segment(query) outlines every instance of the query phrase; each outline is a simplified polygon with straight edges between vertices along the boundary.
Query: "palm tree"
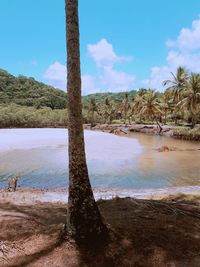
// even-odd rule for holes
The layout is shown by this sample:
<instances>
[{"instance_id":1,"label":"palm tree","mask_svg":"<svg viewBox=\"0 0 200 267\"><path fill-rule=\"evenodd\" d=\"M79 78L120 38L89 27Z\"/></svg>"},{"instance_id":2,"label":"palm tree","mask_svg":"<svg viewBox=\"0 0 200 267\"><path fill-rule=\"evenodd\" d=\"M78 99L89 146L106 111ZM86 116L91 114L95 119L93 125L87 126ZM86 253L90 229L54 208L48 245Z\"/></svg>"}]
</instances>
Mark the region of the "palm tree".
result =
<instances>
[{"instance_id":1,"label":"palm tree","mask_svg":"<svg viewBox=\"0 0 200 267\"><path fill-rule=\"evenodd\" d=\"M128 93L125 93L125 96L122 102L122 112L124 116L124 124L126 124L127 120L127 115L130 108L130 105L128 97ZM130 117L129 119L129 125L130 123Z\"/></svg>"},{"instance_id":2,"label":"palm tree","mask_svg":"<svg viewBox=\"0 0 200 267\"><path fill-rule=\"evenodd\" d=\"M183 90L186 83L189 77L187 72L186 69L180 66L177 69L176 73L175 75L172 71L171 74L173 79L171 80L165 80L163 83L164 87L165 86L169 84L170 86L166 89L172 89L174 93L174 100L175 102L179 102L180 100L180 94L182 90Z\"/></svg>"},{"instance_id":3,"label":"palm tree","mask_svg":"<svg viewBox=\"0 0 200 267\"><path fill-rule=\"evenodd\" d=\"M158 121L158 118L162 115L162 111L160 110L160 106L159 101L157 97L156 93L154 90L148 89L144 95L143 94L142 100L142 104L141 102L142 107L139 114L144 116L150 119L155 120L158 125L160 130L159 133L162 131L162 127L160 125Z\"/></svg>"},{"instance_id":4,"label":"palm tree","mask_svg":"<svg viewBox=\"0 0 200 267\"><path fill-rule=\"evenodd\" d=\"M96 111L98 114L98 106L94 98L91 98L90 101L88 112L90 115L91 113L91 125L95 124L94 123L94 116Z\"/></svg>"},{"instance_id":5,"label":"palm tree","mask_svg":"<svg viewBox=\"0 0 200 267\"><path fill-rule=\"evenodd\" d=\"M170 110L172 114L173 112L173 92L171 88L166 90L164 90L166 91L162 94L160 106L162 110L164 113L164 124L168 123L167 122L167 116Z\"/></svg>"},{"instance_id":6,"label":"palm tree","mask_svg":"<svg viewBox=\"0 0 200 267\"><path fill-rule=\"evenodd\" d=\"M66 30L67 52L67 79L68 101L68 136L69 146L68 150L69 158L69 188L68 209L66 226L69 235L77 241L87 241L94 238L103 236L107 232L107 228L103 223L100 213L94 198L93 193L89 179L85 153L84 138L82 120L81 86L80 59L79 36L78 2L78 0L65 0L66 18Z\"/></svg>"},{"instance_id":7,"label":"palm tree","mask_svg":"<svg viewBox=\"0 0 200 267\"><path fill-rule=\"evenodd\" d=\"M105 100L104 104L102 106L102 113L105 118L107 123L111 124L116 114L116 107L115 103L111 98L107 97Z\"/></svg>"},{"instance_id":8,"label":"palm tree","mask_svg":"<svg viewBox=\"0 0 200 267\"><path fill-rule=\"evenodd\" d=\"M169 85L168 89L172 90L174 95L173 100L175 116L175 124L177 124L177 116L179 111L177 105L178 103L181 99L181 92L182 92L189 77L189 76L185 68L180 66L177 69L176 73L175 75L172 71L171 73L172 77L172 80L165 80L163 83L164 86Z\"/></svg>"},{"instance_id":9,"label":"palm tree","mask_svg":"<svg viewBox=\"0 0 200 267\"><path fill-rule=\"evenodd\" d=\"M143 99L144 94L145 96L146 90L145 92L141 92L140 89L133 100L131 107L132 111L132 112L135 116L139 114L142 107ZM140 117L141 119L141 116Z\"/></svg>"},{"instance_id":10,"label":"palm tree","mask_svg":"<svg viewBox=\"0 0 200 267\"><path fill-rule=\"evenodd\" d=\"M196 123L196 118L200 109L199 105L200 103L200 74L192 73L188 82L186 83L184 92L183 93L183 98L178 104L181 108L185 108L190 112L192 121L192 128L194 128Z\"/></svg>"}]
</instances>

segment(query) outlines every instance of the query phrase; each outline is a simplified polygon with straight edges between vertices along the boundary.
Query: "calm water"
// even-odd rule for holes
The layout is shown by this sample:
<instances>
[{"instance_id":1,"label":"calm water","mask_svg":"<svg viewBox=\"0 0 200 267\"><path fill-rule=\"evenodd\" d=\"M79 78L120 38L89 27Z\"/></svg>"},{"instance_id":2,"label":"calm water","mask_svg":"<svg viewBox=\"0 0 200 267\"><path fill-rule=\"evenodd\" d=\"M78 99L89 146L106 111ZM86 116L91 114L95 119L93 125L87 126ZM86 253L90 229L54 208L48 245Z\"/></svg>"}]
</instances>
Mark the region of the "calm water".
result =
<instances>
[{"instance_id":1,"label":"calm water","mask_svg":"<svg viewBox=\"0 0 200 267\"><path fill-rule=\"evenodd\" d=\"M200 185L200 151L177 151L162 153L158 152L156 148L166 145L175 147L182 150L200 147L198 143L187 142L165 137L140 134L132 134L131 138L121 137L106 133L98 132L85 131L86 151L89 171L92 185L97 188L133 188L137 189L150 188L159 188L171 186L177 186ZM59 188L67 185L67 178L68 174L67 167L68 163L67 150L67 130L61 129L2 129L0 132L0 177L7 177L19 174L22 178L19 185L26 187L45 188ZM2 182L0 186L5 186Z\"/></svg>"}]
</instances>

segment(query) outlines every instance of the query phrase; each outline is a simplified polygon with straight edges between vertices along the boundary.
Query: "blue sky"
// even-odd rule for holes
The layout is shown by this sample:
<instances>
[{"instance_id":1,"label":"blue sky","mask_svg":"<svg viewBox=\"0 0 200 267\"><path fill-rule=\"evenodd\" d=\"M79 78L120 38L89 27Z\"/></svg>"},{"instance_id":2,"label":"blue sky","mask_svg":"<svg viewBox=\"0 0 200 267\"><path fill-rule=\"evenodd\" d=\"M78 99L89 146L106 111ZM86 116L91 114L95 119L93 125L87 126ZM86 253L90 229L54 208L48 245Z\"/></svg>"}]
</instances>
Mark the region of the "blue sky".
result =
<instances>
[{"instance_id":1,"label":"blue sky","mask_svg":"<svg viewBox=\"0 0 200 267\"><path fill-rule=\"evenodd\" d=\"M163 1L157 0L79 0L80 29L81 37L81 57L83 94L106 91L123 91L145 87L157 88L162 91L162 80L169 78L170 71L174 71L178 65L184 65L191 71L200 72L200 1L168 0ZM0 23L1 27L0 48L0 67L5 69L15 75L23 74L63 89L65 88L65 64L66 60L64 0L0 0Z\"/></svg>"}]
</instances>

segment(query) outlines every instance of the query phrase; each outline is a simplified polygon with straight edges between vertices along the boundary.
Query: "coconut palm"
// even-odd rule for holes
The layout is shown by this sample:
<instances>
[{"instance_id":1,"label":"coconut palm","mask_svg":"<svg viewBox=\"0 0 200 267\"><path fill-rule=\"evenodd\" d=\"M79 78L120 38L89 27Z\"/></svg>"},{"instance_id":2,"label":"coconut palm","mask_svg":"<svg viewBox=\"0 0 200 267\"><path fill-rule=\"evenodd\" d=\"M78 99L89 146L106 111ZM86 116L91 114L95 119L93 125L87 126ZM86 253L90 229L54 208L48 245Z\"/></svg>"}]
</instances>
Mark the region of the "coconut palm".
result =
<instances>
[{"instance_id":1,"label":"coconut palm","mask_svg":"<svg viewBox=\"0 0 200 267\"><path fill-rule=\"evenodd\" d=\"M163 83L164 86L168 85L170 86L166 89L169 89L173 91L173 106L174 111L175 123L176 125L178 122L178 118L180 110L178 105L176 105L180 102L181 98L181 92L182 92L189 77L189 76L185 68L180 66L177 69L176 74L175 74L172 72L171 71L172 79L170 80L165 80Z\"/></svg>"},{"instance_id":2,"label":"coconut palm","mask_svg":"<svg viewBox=\"0 0 200 267\"><path fill-rule=\"evenodd\" d=\"M179 106L183 109L185 108L190 112L192 121L192 127L193 129L196 123L196 118L200 109L199 105L200 103L200 74L192 73L188 82L186 83L184 92L183 93L183 99L178 103L178 107Z\"/></svg>"},{"instance_id":3,"label":"coconut palm","mask_svg":"<svg viewBox=\"0 0 200 267\"><path fill-rule=\"evenodd\" d=\"M167 116L170 110L172 115L174 109L173 106L173 92L171 88L169 89L167 89L161 96L161 100L160 105L162 112L163 110L164 116L164 124L168 123L167 122Z\"/></svg>"},{"instance_id":4,"label":"coconut palm","mask_svg":"<svg viewBox=\"0 0 200 267\"><path fill-rule=\"evenodd\" d=\"M171 89L174 93L174 102L177 103L180 101L180 94L182 90L183 90L186 83L189 77L187 72L186 69L180 66L177 69L176 73L175 75L172 71L171 73L172 77L172 80L165 80L163 83L164 86L168 85L170 86L166 89Z\"/></svg>"},{"instance_id":5,"label":"coconut palm","mask_svg":"<svg viewBox=\"0 0 200 267\"><path fill-rule=\"evenodd\" d=\"M67 77L68 105L68 136L69 146L68 150L69 158L69 188L68 209L66 226L69 235L77 241L87 241L98 236L104 235L106 231L106 227L103 223L100 213L94 198L93 193L89 179L85 153L84 139L82 121L81 85L80 60L79 35L78 3L78 0L65 0L66 12L66 24L67 46Z\"/></svg>"},{"instance_id":6,"label":"coconut palm","mask_svg":"<svg viewBox=\"0 0 200 267\"><path fill-rule=\"evenodd\" d=\"M136 116L137 118L137 116L139 113L142 107L143 97L143 95L140 95L139 92L138 92L135 97L136 98L132 99L131 106L131 111L135 118ZM141 115L140 118L141 120Z\"/></svg>"},{"instance_id":7,"label":"coconut palm","mask_svg":"<svg viewBox=\"0 0 200 267\"><path fill-rule=\"evenodd\" d=\"M107 97L105 100L105 101L101 108L101 113L106 120L106 122L110 123L110 125L115 117L116 113L116 107L115 103L111 98Z\"/></svg>"},{"instance_id":8,"label":"coconut palm","mask_svg":"<svg viewBox=\"0 0 200 267\"><path fill-rule=\"evenodd\" d=\"M162 129L162 128L159 123L158 120L162 114L162 112L160 108L159 99L158 99L155 91L151 89L148 89L144 95L143 94L142 101L141 105L142 107L139 114L144 116L148 118L149 119L155 120L159 127L161 133Z\"/></svg>"},{"instance_id":9,"label":"coconut palm","mask_svg":"<svg viewBox=\"0 0 200 267\"><path fill-rule=\"evenodd\" d=\"M91 122L93 125L94 121L94 116L96 111L98 114L98 106L94 98L91 98L90 101L88 112L91 116Z\"/></svg>"},{"instance_id":10,"label":"coconut palm","mask_svg":"<svg viewBox=\"0 0 200 267\"><path fill-rule=\"evenodd\" d=\"M139 94L136 94L135 98L133 100L132 109L134 113L138 113L138 111L140 111L142 107L143 98L144 97L139 95Z\"/></svg>"},{"instance_id":11,"label":"coconut palm","mask_svg":"<svg viewBox=\"0 0 200 267\"><path fill-rule=\"evenodd\" d=\"M122 102L122 112L124 119L124 124L126 124L127 120L128 110L129 112L130 106L130 105L128 97L128 93L125 93L125 96ZM129 125L130 123L130 118L129 120Z\"/></svg>"}]
</instances>

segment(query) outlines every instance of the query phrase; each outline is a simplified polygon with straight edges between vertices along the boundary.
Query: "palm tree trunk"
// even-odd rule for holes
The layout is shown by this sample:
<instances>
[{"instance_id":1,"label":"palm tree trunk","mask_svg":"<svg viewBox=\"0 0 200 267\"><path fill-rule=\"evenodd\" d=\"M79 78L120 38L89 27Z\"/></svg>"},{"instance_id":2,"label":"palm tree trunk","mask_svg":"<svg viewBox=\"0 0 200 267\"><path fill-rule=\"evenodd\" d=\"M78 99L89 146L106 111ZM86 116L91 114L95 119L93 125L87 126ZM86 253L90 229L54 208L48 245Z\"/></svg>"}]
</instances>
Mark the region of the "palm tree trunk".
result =
<instances>
[{"instance_id":1,"label":"palm tree trunk","mask_svg":"<svg viewBox=\"0 0 200 267\"><path fill-rule=\"evenodd\" d=\"M165 126L167 123L167 110L165 109L164 122Z\"/></svg>"},{"instance_id":2,"label":"palm tree trunk","mask_svg":"<svg viewBox=\"0 0 200 267\"><path fill-rule=\"evenodd\" d=\"M157 124L159 129L158 134L160 135L162 133L163 129L158 121L158 119L156 117L155 120Z\"/></svg>"},{"instance_id":3,"label":"palm tree trunk","mask_svg":"<svg viewBox=\"0 0 200 267\"><path fill-rule=\"evenodd\" d=\"M95 201L89 179L85 153L84 138L82 120L81 86L80 58L79 37L78 3L78 0L65 0L66 12L66 27L67 35L66 33L67 49L67 79L68 101L68 118L69 122L68 127L68 136L69 146L68 150L69 158L69 188L68 209L66 226L69 235L77 241L86 241L103 235L107 229L102 220L99 210Z\"/></svg>"},{"instance_id":4,"label":"palm tree trunk","mask_svg":"<svg viewBox=\"0 0 200 267\"><path fill-rule=\"evenodd\" d=\"M192 113L192 123L191 128L193 129L195 127L196 123L195 117Z\"/></svg>"}]
</instances>

